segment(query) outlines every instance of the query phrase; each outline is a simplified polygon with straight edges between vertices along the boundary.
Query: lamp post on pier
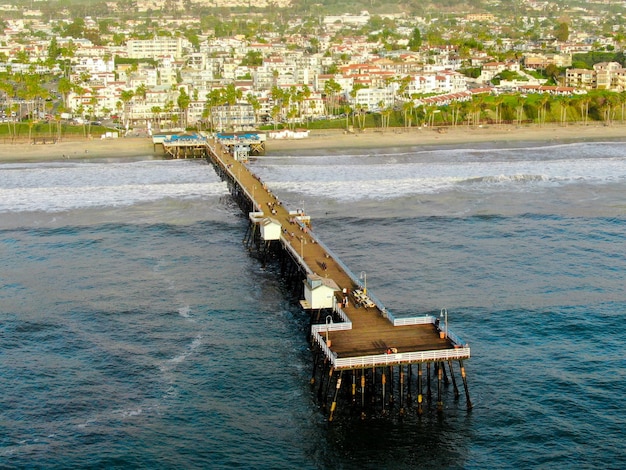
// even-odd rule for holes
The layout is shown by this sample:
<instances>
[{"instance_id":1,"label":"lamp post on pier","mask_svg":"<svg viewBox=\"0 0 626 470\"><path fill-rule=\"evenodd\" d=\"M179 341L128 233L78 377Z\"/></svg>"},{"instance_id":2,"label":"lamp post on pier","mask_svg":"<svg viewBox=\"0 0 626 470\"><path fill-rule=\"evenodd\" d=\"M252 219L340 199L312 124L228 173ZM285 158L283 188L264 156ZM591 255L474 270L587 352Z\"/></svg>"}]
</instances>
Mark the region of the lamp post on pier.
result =
<instances>
[{"instance_id":1,"label":"lamp post on pier","mask_svg":"<svg viewBox=\"0 0 626 470\"><path fill-rule=\"evenodd\" d=\"M440 313L440 317L443 317L444 319L444 331L445 337L447 340L448 336L448 314L447 309L443 308Z\"/></svg>"},{"instance_id":2,"label":"lamp post on pier","mask_svg":"<svg viewBox=\"0 0 626 470\"><path fill-rule=\"evenodd\" d=\"M364 280L364 286L363 293L366 294L367 294L367 275L365 271L361 271L360 274L359 278Z\"/></svg>"},{"instance_id":3,"label":"lamp post on pier","mask_svg":"<svg viewBox=\"0 0 626 470\"><path fill-rule=\"evenodd\" d=\"M329 324L330 326L333 322L331 314L326 317L326 345L327 347L331 347L331 342L329 338Z\"/></svg>"},{"instance_id":4,"label":"lamp post on pier","mask_svg":"<svg viewBox=\"0 0 626 470\"><path fill-rule=\"evenodd\" d=\"M303 263L304 261L304 246L306 243L304 236L303 234L300 238L301 244L301 256Z\"/></svg>"}]
</instances>

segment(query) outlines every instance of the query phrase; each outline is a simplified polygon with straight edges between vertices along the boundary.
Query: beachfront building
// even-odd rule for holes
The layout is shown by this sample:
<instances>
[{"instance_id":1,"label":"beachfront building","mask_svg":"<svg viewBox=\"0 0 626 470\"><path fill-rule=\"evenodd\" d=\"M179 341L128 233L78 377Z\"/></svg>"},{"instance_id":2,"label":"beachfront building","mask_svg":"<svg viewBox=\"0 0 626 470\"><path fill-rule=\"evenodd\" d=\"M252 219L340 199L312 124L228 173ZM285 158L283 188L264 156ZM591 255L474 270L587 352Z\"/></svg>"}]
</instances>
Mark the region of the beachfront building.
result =
<instances>
[{"instance_id":1,"label":"beachfront building","mask_svg":"<svg viewBox=\"0 0 626 470\"><path fill-rule=\"evenodd\" d=\"M618 62L602 62L594 65L593 70L587 69L572 68L566 71L565 82L566 86L585 90L600 89L616 91L622 91L626 90L626 70Z\"/></svg>"},{"instance_id":2,"label":"beachfront building","mask_svg":"<svg viewBox=\"0 0 626 470\"><path fill-rule=\"evenodd\" d=\"M449 71L443 71L434 73L421 73L413 74L407 88L406 93L409 96L416 94L446 94L462 92L467 90L467 81L465 76L459 72Z\"/></svg>"},{"instance_id":3,"label":"beachfront building","mask_svg":"<svg viewBox=\"0 0 626 470\"><path fill-rule=\"evenodd\" d=\"M590 90L595 87L595 71L589 69L571 68L566 70L565 82L566 86L570 86L579 89L583 89Z\"/></svg>"},{"instance_id":4,"label":"beachfront building","mask_svg":"<svg viewBox=\"0 0 626 470\"><path fill-rule=\"evenodd\" d=\"M397 84L393 84L396 86L390 86L383 88L361 88L356 91L356 93L349 94L349 100L351 105L366 108L371 111L379 111L383 109L389 108L394 106L396 102L396 92Z\"/></svg>"},{"instance_id":5,"label":"beachfront building","mask_svg":"<svg viewBox=\"0 0 626 470\"><path fill-rule=\"evenodd\" d=\"M130 58L149 58L156 59L162 56L172 56L180 60L185 53L191 50L191 43L183 37L177 37L173 38L165 37L155 37L147 40L132 39L127 41L127 56Z\"/></svg>"},{"instance_id":6,"label":"beachfront building","mask_svg":"<svg viewBox=\"0 0 626 470\"><path fill-rule=\"evenodd\" d=\"M548 65L553 65L559 67L571 67L572 63L572 58L571 54L550 54L528 53L523 55L523 64L526 69L541 70L545 70Z\"/></svg>"},{"instance_id":7,"label":"beachfront building","mask_svg":"<svg viewBox=\"0 0 626 470\"><path fill-rule=\"evenodd\" d=\"M252 130L256 128L256 118L253 106L247 103L237 103L233 105L224 105L211 107L209 115L211 122L211 128L219 132L224 131L237 131Z\"/></svg>"}]
</instances>

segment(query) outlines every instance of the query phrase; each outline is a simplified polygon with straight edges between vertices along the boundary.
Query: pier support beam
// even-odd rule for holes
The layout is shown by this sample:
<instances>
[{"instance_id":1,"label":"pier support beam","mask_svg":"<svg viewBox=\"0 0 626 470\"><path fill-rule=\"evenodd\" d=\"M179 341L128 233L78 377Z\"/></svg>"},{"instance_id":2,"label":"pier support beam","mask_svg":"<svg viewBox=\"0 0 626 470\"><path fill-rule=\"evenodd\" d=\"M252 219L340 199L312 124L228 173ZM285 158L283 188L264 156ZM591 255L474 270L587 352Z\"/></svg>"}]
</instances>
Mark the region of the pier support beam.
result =
<instances>
[{"instance_id":1,"label":"pier support beam","mask_svg":"<svg viewBox=\"0 0 626 470\"><path fill-rule=\"evenodd\" d=\"M317 362L318 362L320 353L319 354L317 348L315 348L315 350L313 354L313 368L312 375L310 381L310 385L314 385L316 380L316 376Z\"/></svg>"},{"instance_id":2,"label":"pier support beam","mask_svg":"<svg viewBox=\"0 0 626 470\"><path fill-rule=\"evenodd\" d=\"M366 384L365 369L363 368L361 372L361 378L360 382L361 386L361 418L364 419L365 417L365 392Z\"/></svg>"},{"instance_id":3,"label":"pier support beam","mask_svg":"<svg viewBox=\"0 0 626 470\"><path fill-rule=\"evenodd\" d=\"M328 404L328 398L332 381L332 379L334 372L334 368L331 364L328 374L328 379L323 397L323 405L324 409L326 409Z\"/></svg>"},{"instance_id":4,"label":"pier support beam","mask_svg":"<svg viewBox=\"0 0 626 470\"><path fill-rule=\"evenodd\" d=\"M333 421L334 415L337 405L337 400L341 386L342 380L342 375L343 371L341 370L340 370L337 378L335 391L333 401L331 405L328 421L331 422Z\"/></svg>"},{"instance_id":5,"label":"pier support beam","mask_svg":"<svg viewBox=\"0 0 626 470\"><path fill-rule=\"evenodd\" d=\"M400 365L399 368L400 369L399 376L399 401L400 409L399 411L401 416L404 416L405 412L404 405L404 383L405 379L404 366Z\"/></svg>"},{"instance_id":6,"label":"pier support beam","mask_svg":"<svg viewBox=\"0 0 626 470\"><path fill-rule=\"evenodd\" d=\"M381 382L382 396L382 411L383 415L386 414L386 410L385 406L386 402L386 382L387 382L384 368L382 368Z\"/></svg>"},{"instance_id":7,"label":"pier support beam","mask_svg":"<svg viewBox=\"0 0 626 470\"><path fill-rule=\"evenodd\" d=\"M320 376L320 382L317 393L318 397L318 401L322 401L323 392L324 388L325 377L327 376L326 369L327 364L329 364L328 360L325 356Z\"/></svg>"},{"instance_id":8,"label":"pier support beam","mask_svg":"<svg viewBox=\"0 0 626 470\"><path fill-rule=\"evenodd\" d=\"M422 367L422 363L418 363L417 392L418 413L420 416L423 412L423 405L422 384L422 378L423 374Z\"/></svg>"},{"instance_id":9,"label":"pier support beam","mask_svg":"<svg viewBox=\"0 0 626 470\"><path fill-rule=\"evenodd\" d=\"M461 372L461 376L463 381L466 398L467 404L467 411L471 410L473 406L470 399L467 382L465 369L462 360L459 360L459 363Z\"/></svg>"},{"instance_id":10,"label":"pier support beam","mask_svg":"<svg viewBox=\"0 0 626 470\"><path fill-rule=\"evenodd\" d=\"M410 363L407 367L407 407L411 409L412 403L412 394L411 389L412 373L413 367Z\"/></svg>"},{"instance_id":11,"label":"pier support beam","mask_svg":"<svg viewBox=\"0 0 626 470\"><path fill-rule=\"evenodd\" d=\"M453 365L451 360L448 360L448 365L450 373L450 377L452 381L454 392L455 399L459 399L459 391L457 385L456 380L453 369Z\"/></svg>"},{"instance_id":12,"label":"pier support beam","mask_svg":"<svg viewBox=\"0 0 626 470\"><path fill-rule=\"evenodd\" d=\"M437 408L439 412L443 411L442 391L443 373L443 367L439 366L438 369L437 373L438 379L437 400Z\"/></svg>"}]
</instances>

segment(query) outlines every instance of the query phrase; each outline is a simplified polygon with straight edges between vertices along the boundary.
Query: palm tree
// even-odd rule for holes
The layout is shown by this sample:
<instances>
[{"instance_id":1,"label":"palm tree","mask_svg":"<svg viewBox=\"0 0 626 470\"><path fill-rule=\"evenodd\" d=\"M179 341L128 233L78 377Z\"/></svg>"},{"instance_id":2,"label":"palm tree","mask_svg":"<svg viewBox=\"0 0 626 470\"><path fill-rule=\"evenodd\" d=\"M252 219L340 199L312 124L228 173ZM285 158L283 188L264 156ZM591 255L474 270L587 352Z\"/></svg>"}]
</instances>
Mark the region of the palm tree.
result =
<instances>
[{"instance_id":1,"label":"palm tree","mask_svg":"<svg viewBox=\"0 0 626 470\"><path fill-rule=\"evenodd\" d=\"M493 104L494 102L495 114L495 123L497 127L501 122L501 116L500 114L501 106L505 98L501 95L499 95L494 98Z\"/></svg>"},{"instance_id":2,"label":"palm tree","mask_svg":"<svg viewBox=\"0 0 626 470\"><path fill-rule=\"evenodd\" d=\"M324 84L324 93L326 97L327 102L329 106L329 114L334 114L336 107L336 101L337 95L341 90L341 85L331 78Z\"/></svg>"},{"instance_id":3,"label":"palm tree","mask_svg":"<svg viewBox=\"0 0 626 470\"><path fill-rule=\"evenodd\" d=\"M76 112L81 116L83 131L83 135L85 138L86 134L85 119L84 120L85 109L84 105L82 103L77 107Z\"/></svg>"},{"instance_id":4,"label":"palm tree","mask_svg":"<svg viewBox=\"0 0 626 470\"><path fill-rule=\"evenodd\" d=\"M565 126L567 125L567 113L571 103L571 98L569 97L562 97L559 101L560 106L561 122L562 125Z\"/></svg>"},{"instance_id":5,"label":"palm tree","mask_svg":"<svg viewBox=\"0 0 626 470\"><path fill-rule=\"evenodd\" d=\"M160 132L160 115L163 109L159 106L152 106L151 109L152 114L153 114L155 130L159 132Z\"/></svg>"},{"instance_id":6,"label":"palm tree","mask_svg":"<svg viewBox=\"0 0 626 470\"><path fill-rule=\"evenodd\" d=\"M277 128L278 121L280 117L281 113L281 107L277 104L272 107L270 112L271 114L274 126L274 130L278 129Z\"/></svg>"},{"instance_id":7,"label":"palm tree","mask_svg":"<svg viewBox=\"0 0 626 470\"><path fill-rule=\"evenodd\" d=\"M543 94L538 101L539 107L539 124L542 125L546 123L547 110L550 100L550 96L547 94Z\"/></svg>"},{"instance_id":8,"label":"palm tree","mask_svg":"<svg viewBox=\"0 0 626 470\"><path fill-rule=\"evenodd\" d=\"M129 102L133 99L134 95L134 90L125 90L120 93L120 98L123 103L124 118L123 119L125 128L128 129L129 125Z\"/></svg>"},{"instance_id":9,"label":"palm tree","mask_svg":"<svg viewBox=\"0 0 626 470\"><path fill-rule=\"evenodd\" d=\"M384 132L386 126L385 119L386 115L385 110L385 104L382 100L378 102L378 106L381 118L381 127Z\"/></svg>"},{"instance_id":10,"label":"palm tree","mask_svg":"<svg viewBox=\"0 0 626 470\"><path fill-rule=\"evenodd\" d=\"M480 105L477 99L473 99L466 103L467 111L467 115L468 119L467 120L468 126L477 126L479 121Z\"/></svg>"},{"instance_id":11,"label":"palm tree","mask_svg":"<svg viewBox=\"0 0 626 470\"><path fill-rule=\"evenodd\" d=\"M405 127L410 128L411 126L411 121L413 106L413 101L409 100L410 101L405 101L402 107L404 116Z\"/></svg>"},{"instance_id":12,"label":"palm tree","mask_svg":"<svg viewBox=\"0 0 626 470\"><path fill-rule=\"evenodd\" d=\"M58 109L54 116L55 121L57 125L57 140L60 141L62 136L61 116L62 108Z\"/></svg>"},{"instance_id":13,"label":"palm tree","mask_svg":"<svg viewBox=\"0 0 626 470\"><path fill-rule=\"evenodd\" d=\"M89 109L88 107L89 117L87 131L87 135L90 136L91 132L91 118L94 117L95 113L96 106L98 101L96 96L94 92L92 90L92 95L89 101Z\"/></svg>"},{"instance_id":14,"label":"palm tree","mask_svg":"<svg viewBox=\"0 0 626 470\"><path fill-rule=\"evenodd\" d=\"M524 96L517 94L515 98L516 108L516 123L519 127L520 126L522 121L524 110L524 105L526 100Z\"/></svg>"},{"instance_id":15,"label":"palm tree","mask_svg":"<svg viewBox=\"0 0 626 470\"><path fill-rule=\"evenodd\" d=\"M209 125L208 127L212 130L216 127L213 119L214 114L213 113L214 108L223 104L222 89L212 89L206 96L205 109L204 113L208 119Z\"/></svg>"},{"instance_id":16,"label":"palm tree","mask_svg":"<svg viewBox=\"0 0 626 470\"><path fill-rule=\"evenodd\" d=\"M191 99L184 88L182 86L179 90L179 95L177 99L177 104L179 109L181 113L181 124L184 129L186 129L188 120L188 109L191 103Z\"/></svg>"},{"instance_id":17,"label":"palm tree","mask_svg":"<svg viewBox=\"0 0 626 470\"><path fill-rule=\"evenodd\" d=\"M261 108L261 105L259 100L254 94L250 93L246 96L246 101L252 106L254 114L255 120L255 127L257 126L258 120L258 113Z\"/></svg>"},{"instance_id":18,"label":"palm tree","mask_svg":"<svg viewBox=\"0 0 626 470\"><path fill-rule=\"evenodd\" d=\"M136 89L133 96L137 97L143 101L147 100L146 99L148 89L145 83L141 83Z\"/></svg>"},{"instance_id":19,"label":"palm tree","mask_svg":"<svg viewBox=\"0 0 626 470\"><path fill-rule=\"evenodd\" d=\"M453 127L456 127L460 113L461 108L461 104L457 101L453 101L449 106L452 116L452 123Z\"/></svg>"},{"instance_id":20,"label":"palm tree","mask_svg":"<svg viewBox=\"0 0 626 470\"><path fill-rule=\"evenodd\" d=\"M356 106L355 114L356 116L359 129L363 130L365 127L365 120L367 112L367 105L357 103Z\"/></svg>"},{"instance_id":21,"label":"palm tree","mask_svg":"<svg viewBox=\"0 0 626 470\"><path fill-rule=\"evenodd\" d=\"M613 118L614 110L617 104L617 95L611 93L606 96L602 107L604 108L604 116L605 122L607 126L611 126Z\"/></svg>"},{"instance_id":22,"label":"palm tree","mask_svg":"<svg viewBox=\"0 0 626 470\"><path fill-rule=\"evenodd\" d=\"M59 79L58 87L58 91L61 95L63 99L63 104L66 108L68 106L67 102L69 95L73 89L73 86L70 80L65 77Z\"/></svg>"},{"instance_id":23,"label":"palm tree","mask_svg":"<svg viewBox=\"0 0 626 470\"><path fill-rule=\"evenodd\" d=\"M622 123L624 122L625 118L626 96L626 91L622 91L619 95L619 100L621 108L621 119Z\"/></svg>"},{"instance_id":24,"label":"palm tree","mask_svg":"<svg viewBox=\"0 0 626 470\"><path fill-rule=\"evenodd\" d=\"M584 96L579 99L579 104L584 125L585 125L586 127L588 118L589 110L589 105L592 99L587 96Z\"/></svg>"},{"instance_id":25,"label":"palm tree","mask_svg":"<svg viewBox=\"0 0 626 470\"><path fill-rule=\"evenodd\" d=\"M164 106L164 114L168 117L170 121L170 125L169 127L171 128L174 121L173 110L174 108L174 104L172 100L167 100ZM178 119L175 121L178 122Z\"/></svg>"},{"instance_id":26,"label":"palm tree","mask_svg":"<svg viewBox=\"0 0 626 470\"><path fill-rule=\"evenodd\" d=\"M242 91L236 88L234 84L231 83L226 86L223 92L225 101L228 107L229 126L232 126L232 112L233 108L242 97Z\"/></svg>"}]
</instances>

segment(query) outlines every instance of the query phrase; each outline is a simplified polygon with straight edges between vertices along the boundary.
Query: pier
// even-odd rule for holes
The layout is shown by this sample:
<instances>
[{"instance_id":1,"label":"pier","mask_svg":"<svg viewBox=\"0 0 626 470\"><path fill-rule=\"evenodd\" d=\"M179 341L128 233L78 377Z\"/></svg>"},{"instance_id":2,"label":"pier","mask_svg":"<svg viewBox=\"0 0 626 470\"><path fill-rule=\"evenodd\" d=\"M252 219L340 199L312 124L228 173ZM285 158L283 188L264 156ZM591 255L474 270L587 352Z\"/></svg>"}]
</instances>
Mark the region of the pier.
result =
<instances>
[{"instance_id":1,"label":"pier","mask_svg":"<svg viewBox=\"0 0 626 470\"><path fill-rule=\"evenodd\" d=\"M247 247L256 253L263 264L276 259L288 285L299 297L301 307L309 313L311 323L310 338L313 355L311 385L317 388L318 398L330 421L336 417L339 404L346 403L363 418L374 413L389 414L393 408L402 416L414 408L420 416L429 405L443 412L443 389L452 383L456 403L460 396L455 367L460 375L467 409L472 409L464 363L470 356L470 347L448 328L447 310L443 309L438 315L419 315L408 318L397 318L368 290L366 272L354 274L315 234L310 225L310 218L301 207L290 211L249 168L236 152L217 139L206 139L203 145L204 154L221 178L227 182L231 194L250 221L243 240Z\"/></svg>"},{"instance_id":2,"label":"pier","mask_svg":"<svg viewBox=\"0 0 626 470\"><path fill-rule=\"evenodd\" d=\"M262 133L251 132L229 133L218 133L213 136L200 132L199 133L181 134L156 134L152 137L154 149L159 144L168 158L178 159L195 158L205 158L208 146L209 140L215 140L220 143L222 148L228 152L237 160L242 161L246 161L250 155L265 155L265 149L266 135Z\"/></svg>"}]
</instances>

